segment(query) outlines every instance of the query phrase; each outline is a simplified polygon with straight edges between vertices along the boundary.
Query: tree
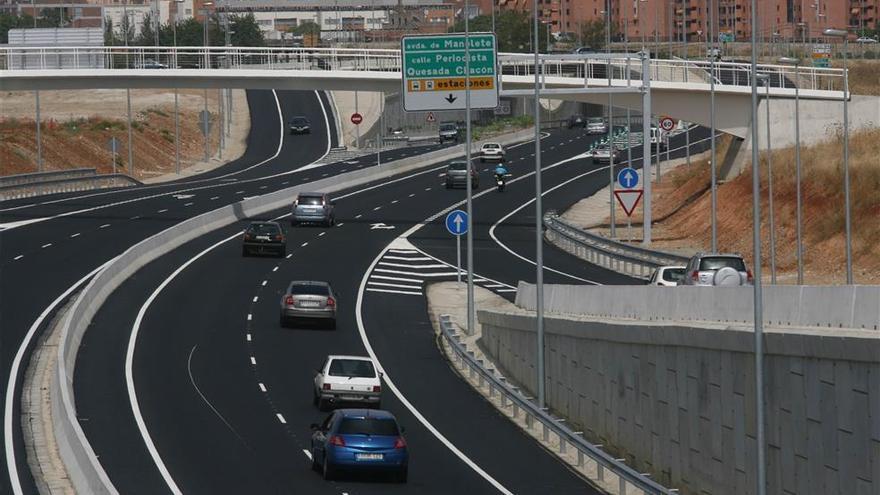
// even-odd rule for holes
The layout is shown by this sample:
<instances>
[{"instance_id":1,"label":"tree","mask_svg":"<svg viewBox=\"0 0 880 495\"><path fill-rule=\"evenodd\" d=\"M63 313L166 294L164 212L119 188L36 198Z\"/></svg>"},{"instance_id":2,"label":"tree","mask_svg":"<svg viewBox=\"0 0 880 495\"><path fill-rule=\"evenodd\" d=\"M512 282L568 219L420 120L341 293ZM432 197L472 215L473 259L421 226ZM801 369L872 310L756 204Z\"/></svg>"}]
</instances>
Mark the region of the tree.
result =
<instances>
[{"instance_id":1,"label":"tree","mask_svg":"<svg viewBox=\"0 0 880 495\"><path fill-rule=\"evenodd\" d=\"M40 27L62 27L61 9L52 8L43 8L40 13L40 19L38 19Z\"/></svg>"},{"instance_id":2,"label":"tree","mask_svg":"<svg viewBox=\"0 0 880 495\"><path fill-rule=\"evenodd\" d=\"M605 47L607 38L606 25L604 21L597 19L591 21L587 21L582 28L583 45L594 49L600 49ZM617 29L612 24L610 35L613 40L617 35Z\"/></svg>"},{"instance_id":3,"label":"tree","mask_svg":"<svg viewBox=\"0 0 880 495\"><path fill-rule=\"evenodd\" d=\"M23 28L28 28L33 27L34 18L28 15L18 16L4 13L0 13L0 43L4 44L8 43L8 32L10 29Z\"/></svg>"},{"instance_id":4,"label":"tree","mask_svg":"<svg viewBox=\"0 0 880 495\"><path fill-rule=\"evenodd\" d=\"M533 23L532 19L527 13L515 11L505 11L496 15L495 32L498 42L498 51L505 52L523 52L531 50L532 44L532 31ZM482 15L469 20L469 31L474 32L492 32L492 21L490 16ZM539 51L547 52L547 38L543 31L539 38ZM464 21L459 21L451 28L450 32L464 32ZM543 24L539 24L539 29L546 29Z\"/></svg>"},{"instance_id":5,"label":"tree","mask_svg":"<svg viewBox=\"0 0 880 495\"><path fill-rule=\"evenodd\" d=\"M309 20L305 20L296 27L291 29L290 32L295 35L320 34L321 30L320 26L314 22Z\"/></svg>"},{"instance_id":6,"label":"tree","mask_svg":"<svg viewBox=\"0 0 880 495\"><path fill-rule=\"evenodd\" d=\"M151 46L155 45L156 35L154 28L154 22L151 15L149 13L144 15L140 33L134 45Z\"/></svg>"},{"instance_id":7,"label":"tree","mask_svg":"<svg viewBox=\"0 0 880 495\"><path fill-rule=\"evenodd\" d=\"M231 37L232 45L237 46L265 46L265 40L263 34L252 12L242 16L235 15L230 17L230 29L234 31Z\"/></svg>"}]
</instances>

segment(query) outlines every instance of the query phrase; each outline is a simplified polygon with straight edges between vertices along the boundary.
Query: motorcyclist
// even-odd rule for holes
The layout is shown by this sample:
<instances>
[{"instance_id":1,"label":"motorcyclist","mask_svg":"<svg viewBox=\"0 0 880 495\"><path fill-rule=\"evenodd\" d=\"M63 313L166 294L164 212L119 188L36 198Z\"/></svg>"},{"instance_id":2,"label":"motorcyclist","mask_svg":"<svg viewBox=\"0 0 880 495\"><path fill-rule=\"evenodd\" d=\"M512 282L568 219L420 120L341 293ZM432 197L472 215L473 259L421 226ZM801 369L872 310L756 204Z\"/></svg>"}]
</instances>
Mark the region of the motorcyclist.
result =
<instances>
[{"instance_id":1,"label":"motorcyclist","mask_svg":"<svg viewBox=\"0 0 880 495\"><path fill-rule=\"evenodd\" d=\"M509 171L508 170L503 164L504 163L498 163L495 168L494 173L497 179L499 177L504 178L509 175Z\"/></svg>"}]
</instances>

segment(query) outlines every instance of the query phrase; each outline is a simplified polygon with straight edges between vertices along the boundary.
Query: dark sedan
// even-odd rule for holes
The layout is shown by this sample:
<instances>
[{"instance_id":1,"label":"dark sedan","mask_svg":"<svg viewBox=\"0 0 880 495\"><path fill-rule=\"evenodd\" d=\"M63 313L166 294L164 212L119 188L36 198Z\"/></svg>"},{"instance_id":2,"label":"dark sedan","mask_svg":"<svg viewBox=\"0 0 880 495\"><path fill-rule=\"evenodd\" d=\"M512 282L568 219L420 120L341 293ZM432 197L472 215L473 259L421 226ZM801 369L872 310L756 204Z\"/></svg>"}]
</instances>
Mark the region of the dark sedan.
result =
<instances>
[{"instance_id":1,"label":"dark sedan","mask_svg":"<svg viewBox=\"0 0 880 495\"><path fill-rule=\"evenodd\" d=\"M290 134L310 134L310 123L308 119L304 117L299 116L293 118L288 125Z\"/></svg>"},{"instance_id":2,"label":"dark sedan","mask_svg":"<svg viewBox=\"0 0 880 495\"><path fill-rule=\"evenodd\" d=\"M252 254L257 254L272 253L279 257L286 256L286 238L280 224L276 222L252 222L244 232L242 247L242 255L246 257Z\"/></svg>"}]
</instances>

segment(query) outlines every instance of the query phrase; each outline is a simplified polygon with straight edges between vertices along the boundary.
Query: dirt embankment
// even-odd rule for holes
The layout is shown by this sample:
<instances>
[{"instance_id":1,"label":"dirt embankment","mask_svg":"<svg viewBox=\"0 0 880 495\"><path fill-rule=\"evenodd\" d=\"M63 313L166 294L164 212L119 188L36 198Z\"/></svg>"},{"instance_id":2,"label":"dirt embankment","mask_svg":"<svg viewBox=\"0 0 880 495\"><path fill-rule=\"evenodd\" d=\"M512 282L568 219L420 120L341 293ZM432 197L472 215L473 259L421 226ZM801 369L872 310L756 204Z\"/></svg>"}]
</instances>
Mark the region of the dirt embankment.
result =
<instances>
[{"instance_id":1,"label":"dirt embankment","mask_svg":"<svg viewBox=\"0 0 880 495\"><path fill-rule=\"evenodd\" d=\"M109 143L113 136L118 142L116 165L123 172L128 170L128 137L125 90L90 90L86 91L44 91L40 93L43 169L48 171L82 167L96 167L99 173L110 173L113 167L112 153ZM175 171L174 92L166 90L131 90L132 97L134 177L145 180ZM36 172L37 152L34 94L30 92L7 92L0 95L0 175ZM180 151L182 169L204 160L204 136L198 123L200 113L204 108L204 93L200 90L181 90L179 95ZM208 107L213 124L209 141L209 155L215 156L219 142L218 91L208 91ZM247 122L243 125L233 125L233 135L228 137L224 157L234 154L246 136L249 127ZM244 91L233 91L233 118L235 122L250 121Z\"/></svg>"},{"instance_id":2,"label":"dirt embankment","mask_svg":"<svg viewBox=\"0 0 880 495\"><path fill-rule=\"evenodd\" d=\"M803 240L806 284L839 284L845 282L845 228L842 141L836 140L802 149ZM655 218L662 219L655 226L653 247L663 250L707 250L711 247L710 190L710 174L708 162L702 161L689 168L683 167L669 173L655 189ZM851 135L850 169L854 280L857 284L880 284L880 142L880 130L870 130ZM779 283L794 283L796 279L796 189L794 148L775 151L772 156L777 269ZM718 188L718 246L721 251L742 253L750 262L753 257L752 224L752 176L749 168L741 175ZM761 155L761 239L765 274L769 276L770 236L767 155Z\"/></svg>"}]
</instances>

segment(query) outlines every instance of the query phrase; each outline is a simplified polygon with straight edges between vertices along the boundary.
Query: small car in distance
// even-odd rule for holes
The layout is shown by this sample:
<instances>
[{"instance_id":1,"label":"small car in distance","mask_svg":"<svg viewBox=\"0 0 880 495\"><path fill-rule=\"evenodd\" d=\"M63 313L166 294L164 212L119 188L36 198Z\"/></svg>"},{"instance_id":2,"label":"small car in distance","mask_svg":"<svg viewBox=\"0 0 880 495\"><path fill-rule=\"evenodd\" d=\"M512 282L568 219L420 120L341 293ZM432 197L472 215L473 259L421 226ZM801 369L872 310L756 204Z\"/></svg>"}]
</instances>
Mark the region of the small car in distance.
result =
<instances>
[{"instance_id":1,"label":"small car in distance","mask_svg":"<svg viewBox=\"0 0 880 495\"><path fill-rule=\"evenodd\" d=\"M306 192L299 194L292 206L291 215L291 225L294 226L305 223L315 223L329 227L335 224L335 202L331 200L326 193L315 192L311 193Z\"/></svg>"},{"instance_id":2,"label":"small car in distance","mask_svg":"<svg viewBox=\"0 0 880 495\"><path fill-rule=\"evenodd\" d=\"M314 319L326 321L331 329L335 329L338 299L329 283L321 281L292 281L280 299L280 326L287 327L293 319Z\"/></svg>"},{"instance_id":3,"label":"small car in distance","mask_svg":"<svg viewBox=\"0 0 880 495\"><path fill-rule=\"evenodd\" d=\"M503 162L505 159L505 151L501 144L494 142L489 142L482 145L480 153L481 154L480 159L481 163L484 163L488 160Z\"/></svg>"},{"instance_id":4,"label":"small car in distance","mask_svg":"<svg viewBox=\"0 0 880 495\"><path fill-rule=\"evenodd\" d=\"M457 143L459 140L459 130L457 124L450 122L441 123L439 127L439 139L440 145L450 141Z\"/></svg>"},{"instance_id":5,"label":"small car in distance","mask_svg":"<svg viewBox=\"0 0 880 495\"><path fill-rule=\"evenodd\" d=\"M310 122L306 117L302 116L296 116L290 121L288 125L290 134L310 134Z\"/></svg>"},{"instance_id":6,"label":"small car in distance","mask_svg":"<svg viewBox=\"0 0 880 495\"><path fill-rule=\"evenodd\" d=\"M322 411L329 410L332 405L347 403L355 403L365 407L380 408L381 402L381 374L371 358L345 355L330 355L325 360L320 369L316 371L314 378L314 390L313 403Z\"/></svg>"},{"instance_id":7,"label":"small car in distance","mask_svg":"<svg viewBox=\"0 0 880 495\"><path fill-rule=\"evenodd\" d=\"M159 62L153 59L145 59L143 63L142 68L147 69L167 69L168 67L167 65Z\"/></svg>"},{"instance_id":8,"label":"small car in distance","mask_svg":"<svg viewBox=\"0 0 880 495\"><path fill-rule=\"evenodd\" d=\"M588 134L607 134L608 130L608 126L604 118L600 117L590 117L586 122L585 126Z\"/></svg>"},{"instance_id":9,"label":"small car in distance","mask_svg":"<svg viewBox=\"0 0 880 495\"><path fill-rule=\"evenodd\" d=\"M593 163L610 163L613 157L614 163L619 163L619 151L617 148L606 143L602 143L595 147L592 154L592 159Z\"/></svg>"},{"instance_id":10,"label":"small car in distance","mask_svg":"<svg viewBox=\"0 0 880 495\"><path fill-rule=\"evenodd\" d=\"M675 286L679 285L686 274L686 266L661 266L656 269L648 283L648 285L661 286Z\"/></svg>"},{"instance_id":11,"label":"small car in distance","mask_svg":"<svg viewBox=\"0 0 880 495\"><path fill-rule=\"evenodd\" d=\"M468 175L470 177L472 189L479 189L479 176L474 168L470 166L470 173L468 173L468 166L466 161L460 160L454 160L448 166L445 175L445 186L447 190L457 186L467 187Z\"/></svg>"},{"instance_id":12,"label":"small car in distance","mask_svg":"<svg viewBox=\"0 0 880 495\"><path fill-rule=\"evenodd\" d=\"M282 257L286 255L286 239L282 228L280 224L276 222L253 222L244 230L242 241L242 256L246 257L252 254L274 253L277 257Z\"/></svg>"},{"instance_id":13,"label":"small car in distance","mask_svg":"<svg viewBox=\"0 0 880 495\"><path fill-rule=\"evenodd\" d=\"M312 469L323 474L324 480L333 480L341 470L373 471L392 474L397 482L403 483L407 482L408 464L408 453L407 444L402 434L404 430L390 412L382 410L358 409L339 409L330 414L320 425L312 424L311 450Z\"/></svg>"},{"instance_id":14,"label":"small car in distance","mask_svg":"<svg viewBox=\"0 0 880 495\"><path fill-rule=\"evenodd\" d=\"M583 115L579 114L570 115L567 126L569 130L577 127L586 128L586 119Z\"/></svg>"},{"instance_id":15,"label":"small car in distance","mask_svg":"<svg viewBox=\"0 0 880 495\"><path fill-rule=\"evenodd\" d=\"M680 285L709 286L739 286L752 285L753 279L752 273L747 269L743 257L737 254L711 253L696 253L689 261L686 267L686 275Z\"/></svg>"}]
</instances>

